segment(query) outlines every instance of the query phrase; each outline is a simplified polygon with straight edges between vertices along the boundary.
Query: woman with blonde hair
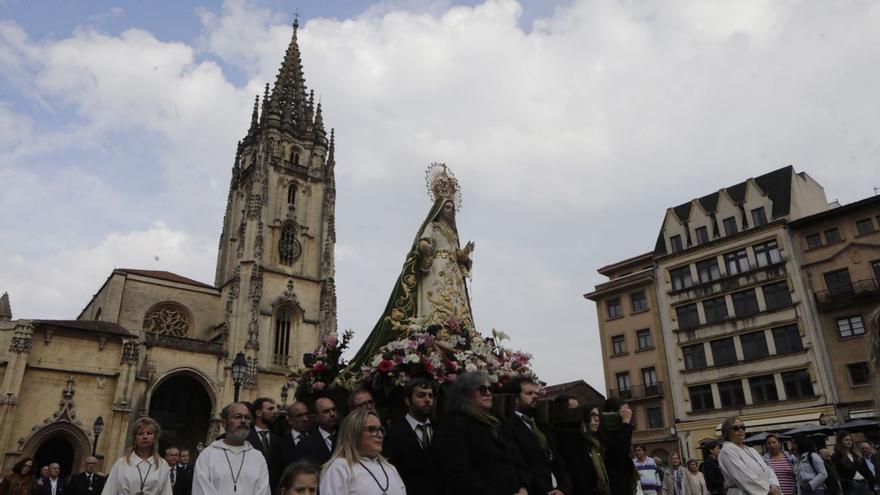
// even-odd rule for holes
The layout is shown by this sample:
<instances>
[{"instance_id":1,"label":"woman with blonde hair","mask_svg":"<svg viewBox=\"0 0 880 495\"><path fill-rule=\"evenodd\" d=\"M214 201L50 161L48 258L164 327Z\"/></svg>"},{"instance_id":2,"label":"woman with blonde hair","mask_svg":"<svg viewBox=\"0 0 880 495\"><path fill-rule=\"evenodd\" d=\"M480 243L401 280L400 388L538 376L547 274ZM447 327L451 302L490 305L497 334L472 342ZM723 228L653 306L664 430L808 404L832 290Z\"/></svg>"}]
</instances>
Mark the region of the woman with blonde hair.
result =
<instances>
[{"instance_id":1,"label":"woman with blonde hair","mask_svg":"<svg viewBox=\"0 0 880 495\"><path fill-rule=\"evenodd\" d=\"M352 412L344 419L340 428L337 445L331 457L323 467L320 479L320 493L338 495L406 495L405 485L395 467L381 456L385 430L377 414L372 409L360 408Z\"/></svg>"},{"instance_id":2,"label":"woman with blonde hair","mask_svg":"<svg viewBox=\"0 0 880 495\"><path fill-rule=\"evenodd\" d=\"M116 460L107 478L102 495L173 495L170 477L170 469L166 461L158 455L158 443L161 432L161 427L154 419L145 416L136 420L131 430L131 447L127 455Z\"/></svg>"}]
</instances>

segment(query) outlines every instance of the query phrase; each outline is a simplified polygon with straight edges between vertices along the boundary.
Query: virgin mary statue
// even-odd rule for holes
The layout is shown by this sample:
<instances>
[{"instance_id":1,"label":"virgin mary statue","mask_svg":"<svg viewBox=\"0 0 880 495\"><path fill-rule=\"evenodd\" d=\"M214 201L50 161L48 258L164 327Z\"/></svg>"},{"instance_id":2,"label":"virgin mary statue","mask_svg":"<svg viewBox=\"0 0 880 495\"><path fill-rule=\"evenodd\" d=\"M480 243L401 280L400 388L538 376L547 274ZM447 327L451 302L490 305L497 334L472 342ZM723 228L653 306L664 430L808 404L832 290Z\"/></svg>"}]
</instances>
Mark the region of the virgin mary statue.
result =
<instances>
[{"instance_id":1,"label":"virgin mary statue","mask_svg":"<svg viewBox=\"0 0 880 495\"><path fill-rule=\"evenodd\" d=\"M471 265L470 255L476 245L471 241L462 249L460 245L455 220L461 197L458 182L445 164L434 163L426 171L426 185L434 204L419 229L407 255L384 312L361 348L349 364L350 369L355 369L369 359L384 345L405 335L410 331L451 324L473 329L473 318L465 279L469 276Z\"/></svg>"}]
</instances>

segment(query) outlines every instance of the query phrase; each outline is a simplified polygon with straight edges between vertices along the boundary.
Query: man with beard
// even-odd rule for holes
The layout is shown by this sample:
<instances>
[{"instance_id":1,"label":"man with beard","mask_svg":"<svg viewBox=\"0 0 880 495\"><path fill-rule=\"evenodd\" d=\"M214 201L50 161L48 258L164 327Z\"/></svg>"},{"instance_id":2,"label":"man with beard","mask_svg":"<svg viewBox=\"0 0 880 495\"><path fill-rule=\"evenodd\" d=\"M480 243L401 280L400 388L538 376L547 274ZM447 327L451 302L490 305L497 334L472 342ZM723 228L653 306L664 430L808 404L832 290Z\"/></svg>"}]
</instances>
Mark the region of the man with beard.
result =
<instances>
[{"instance_id":1,"label":"man with beard","mask_svg":"<svg viewBox=\"0 0 880 495\"><path fill-rule=\"evenodd\" d=\"M303 458L315 465L320 466L328 461L335 447L335 439L338 419L336 405L331 399L323 397L316 400L314 406L316 417L316 421L318 426L317 431L307 437L301 444L303 454Z\"/></svg>"},{"instance_id":2,"label":"man with beard","mask_svg":"<svg viewBox=\"0 0 880 495\"><path fill-rule=\"evenodd\" d=\"M436 464L433 459L431 445L435 429L430 419L434 403L434 390L431 382L423 378L417 378L408 382L404 388L404 398L408 411L405 417L390 424L384 441L383 454L396 467L404 482L409 495L439 495L442 491L442 483Z\"/></svg>"},{"instance_id":3,"label":"man with beard","mask_svg":"<svg viewBox=\"0 0 880 495\"><path fill-rule=\"evenodd\" d=\"M550 428L544 425L538 425L534 419L539 393L539 386L533 379L523 376L517 376L505 383L502 392L514 396L514 415L506 420L502 427L502 433L515 443L528 469L529 474L528 493L535 494L563 495L571 493L569 477L559 457L555 439Z\"/></svg>"},{"instance_id":4,"label":"man with beard","mask_svg":"<svg viewBox=\"0 0 880 495\"><path fill-rule=\"evenodd\" d=\"M273 431L273 424L277 416L277 407L273 399L265 397L255 399L253 405L252 412L254 416L254 421L247 440L255 448L263 454L269 469L270 487L274 493L277 487L277 482L282 472L276 469L277 463L276 458L281 436Z\"/></svg>"},{"instance_id":5,"label":"man with beard","mask_svg":"<svg viewBox=\"0 0 880 495\"><path fill-rule=\"evenodd\" d=\"M201 452L196 462L192 490L193 495L270 495L267 464L263 455L246 441L250 432L251 414L247 406L241 403L234 403L225 407L221 412L221 417L225 423L225 437L221 440L216 440Z\"/></svg>"}]
</instances>

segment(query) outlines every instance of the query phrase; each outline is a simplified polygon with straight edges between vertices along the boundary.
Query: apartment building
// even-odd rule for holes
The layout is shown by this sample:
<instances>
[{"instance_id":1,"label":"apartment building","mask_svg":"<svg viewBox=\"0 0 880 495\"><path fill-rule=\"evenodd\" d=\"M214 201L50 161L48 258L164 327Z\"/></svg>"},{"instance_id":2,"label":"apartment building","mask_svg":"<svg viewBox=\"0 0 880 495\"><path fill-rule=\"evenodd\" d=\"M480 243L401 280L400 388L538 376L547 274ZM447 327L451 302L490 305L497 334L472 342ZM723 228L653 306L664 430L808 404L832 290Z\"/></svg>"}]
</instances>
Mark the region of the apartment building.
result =
<instances>
[{"instance_id":1,"label":"apartment building","mask_svg":"<svg viewBox=\"0 0 880 495\"><path fill-rule=\"evenodd\" d=\"M679 450L673 431L674 419L663 339L654 284L653 253L650 252L600 268L598 272L607 277L608 281L596 286L594 291L583 296L596 303L597 309L607 396L621 398L629 402L634 412L635 430L633 436L633 444L644 444L649 454L666 459L669 453Z\"/></svg>"},{"instance_id":2,"label":"apartment building","mask_svg":"<svg viewBox=\"0 0 880 495\"><path fill-rule=\"evenodd\" d=\"M811 293L811 301L815 306L819 327L829 352L830 370L839 399L837 406L839 419L846 420L876 417L871 384L870 347L866 330L870 314L880 306L880 197L876 195L865 199L809 216L789 223L789 227L806 283Z\"/></svg>"}]
</instances>

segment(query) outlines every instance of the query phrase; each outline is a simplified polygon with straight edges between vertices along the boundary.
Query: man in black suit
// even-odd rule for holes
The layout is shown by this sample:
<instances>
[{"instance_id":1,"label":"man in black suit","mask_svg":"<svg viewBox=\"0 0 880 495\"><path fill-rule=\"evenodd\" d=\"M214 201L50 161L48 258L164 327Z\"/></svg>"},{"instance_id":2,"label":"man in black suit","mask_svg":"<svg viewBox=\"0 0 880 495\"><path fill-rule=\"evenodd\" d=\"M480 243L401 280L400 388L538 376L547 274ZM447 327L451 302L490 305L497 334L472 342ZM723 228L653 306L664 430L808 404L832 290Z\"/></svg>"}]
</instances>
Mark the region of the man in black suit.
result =
<instances>
[{"instance_id":1,"label":"man in black suit","mask_svg":"<svg viewBox=\"0 0 880 495\"><path fill-rule=\"evenodd\" d=\"M429 421L434 404L434 395L433 384L425 378L417 378L409 382L404 388L404 398L408 411L405 417L390 424L384 440L383 453L396 468L403 480L409 495L438 495L442 493L442 480L437 466L433 459L431 446L434 433L434 425Z\"/></svg>"},{"instance_id":2,"label":"man in black suit","mask_svg":"<svg viewBox=\"0 0 880 495\"><path fill-rule=\"evenodd\" d=\"M67 491L67 487L65 481L60 478L60 464L56 463L51 463L49 466L49 470L48 477L42 479L42 485L39 492L40 495L66 495Z\"/></svg>"},{"instance_id":3,"label":"man in black suit","mask_svg":"<svg viewBox=\"0 0 880 495\"><path fill-rule=\"evenodd\" d=\"M85 461L85 472L72 475L67 484L67 488L66 495L99 495L102 491L106 479L95 472L97 461L96 457L88 456Z\"/></svg>"},{"instance_id":4,"label":"man in black suit","mask_svg":"<svg viewBox=\"0 0 880 495\"><path fill-rule=\"evenodd\" d=\"M571 493L570 480L564 465L558 455L555 439L550 428L537 424L534 418L537 402L539 386L533 379L522 376L516 376L503 385L502 392L514 396L514 415L505 421L502 428L502 433L512 440L526 464L530 474L528 492L536 494L562 495Z\"/></svg>"},{"instance_id":5,"label":"man in black suit","mask_svg":"<svg viewBox=\"0 0 880 495\"><path fill-rule=\"evenodd\" d=\"M875 484L874 488L875 492L878 490L878 486L880 486L880 456L878 456L875 447L868 441L864 441L860 443L860 449L868 469L875 479Z\"/></svg>"},{"instance_id":6,"label":"man in black suit","mask_svg":"<svg viewBox=\"0 0 880 495\"><path fill-rule=\"evenodd\" d=\"M330 398L320 398L315 401L314 406L315 416L318 426L316 431L310 435L301 443L303 458L315 465L320 466L329 460L335 445L335 438L338 419L337 416L337 409L335 404Z\"/></svg>"},{"instance_id":7,"label":"man in black suit","mask_svg":"<svg viewBox=\"0 0 880 495\"><path fill-rule=\"evenodd\" d=\"M191 495L192 491L193 471L193 466L191 462L191 450L183 448L179 450L179 458L177 467L177 471L179 478L175 486L174 495Z\"/></svg>"},{"instance_id":8,"label":"man in black suit","mask_svg":"<svg viewBox=\"0 0 880 495\"><path fill-rule=\"evenodd\" d=\"M254 423L247 439L251 445L262 453L265 459L269 473L270 485L273 489L273 494L277 489L277 484L281 473L276 470L277 464L273 456L281 437L271 429L277 415L277 407L273 399L265 397L255 399L252 414L254 418Z\"/></svg>"},{"instance_id":9,"label":"man in black suit","mask_svg":"<svg viewBox=\"0 0 880 495\"><path fill-rule=\"evenodd\" d=\"M287 466L302 459L303 454L301 445L309 435L310 422L309 411L305 403L297 401L290 405L287 409L286 421L290 428L289 432L282 436L277 444L277 448L274 457L277 472L282 473Z\"/></svg>"}]
</instances>

